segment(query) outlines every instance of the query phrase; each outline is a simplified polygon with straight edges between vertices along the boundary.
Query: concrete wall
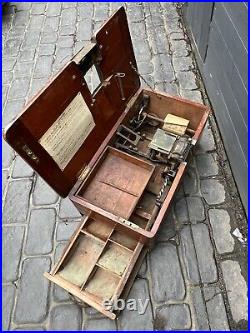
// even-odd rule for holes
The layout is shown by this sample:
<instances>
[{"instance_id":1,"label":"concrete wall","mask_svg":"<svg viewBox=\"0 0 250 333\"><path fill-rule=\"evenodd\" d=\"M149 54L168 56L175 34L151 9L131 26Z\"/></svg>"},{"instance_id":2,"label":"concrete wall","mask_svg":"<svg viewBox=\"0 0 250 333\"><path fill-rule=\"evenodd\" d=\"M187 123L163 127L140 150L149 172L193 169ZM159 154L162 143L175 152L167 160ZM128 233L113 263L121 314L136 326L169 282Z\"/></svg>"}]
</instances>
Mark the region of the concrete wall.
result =
<instances>
[{"instance_id":1,"label":"concrete wall","mask_svg":"<svg viewBox=\"0 0 250 333\"><path fill-rule=\"evenodd\" d=\"M248 146L247 137L248 131L247 127L248 117L247 98L248 80L248 67L247 63L248 49L248 37L247 33L248 21L248 4L244 2L235 3L225 2L193 3L186 3L183 9L184 18L187 26L192 35L199 66L202 73L207 91L213 106L227 153L240 194L244 206L247 211L247 181L248 177L247 173L248 169L247 156Z\"/></svg>"}]
</instances>

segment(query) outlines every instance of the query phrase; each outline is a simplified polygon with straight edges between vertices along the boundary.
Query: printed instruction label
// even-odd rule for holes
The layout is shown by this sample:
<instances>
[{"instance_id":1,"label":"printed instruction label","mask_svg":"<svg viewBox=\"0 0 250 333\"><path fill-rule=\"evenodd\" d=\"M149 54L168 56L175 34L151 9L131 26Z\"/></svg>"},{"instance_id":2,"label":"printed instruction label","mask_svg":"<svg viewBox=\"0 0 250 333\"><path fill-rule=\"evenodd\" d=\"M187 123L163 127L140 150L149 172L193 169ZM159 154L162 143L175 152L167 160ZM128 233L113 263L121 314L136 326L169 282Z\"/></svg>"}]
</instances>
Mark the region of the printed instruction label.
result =
<instances>
[{"instance_id":1,"label":"printed instruction label","mask_svg":"<svg viewBox=\"0 0 250 333\"><path fill-rule=\"evenodd\" d=\"M92 115L80 92L79 92L63 112L52 125L44 134L40 139L39 142L50 155L62 171L63 171L73 157L77 152L87 137L95 126L95 123Z\"/></svg>"}]
</instances>

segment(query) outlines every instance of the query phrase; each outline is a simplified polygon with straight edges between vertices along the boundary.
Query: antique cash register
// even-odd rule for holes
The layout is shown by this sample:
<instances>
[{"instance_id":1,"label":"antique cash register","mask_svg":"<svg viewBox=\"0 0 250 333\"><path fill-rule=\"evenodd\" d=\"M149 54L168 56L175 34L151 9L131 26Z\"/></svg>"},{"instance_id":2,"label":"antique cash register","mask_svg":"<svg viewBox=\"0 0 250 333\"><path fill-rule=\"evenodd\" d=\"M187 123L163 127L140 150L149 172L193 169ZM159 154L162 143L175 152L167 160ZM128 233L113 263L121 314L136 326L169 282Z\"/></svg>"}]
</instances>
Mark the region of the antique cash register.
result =
<instances>
[{"instance_id":1,"label":"antique cash register","mask_svg":"<svg viewBox=\"0 0 250 333\"><path fill-rule=\"evenodd\" d=\"M206 106L161 92L141 88L139 75L129 32L125 10L122 6L101 28L92 39L58 74L25 108L15 121L5 131L4 138L13 148L61 197L69 197L83 216L82 223L73 235L60 260L45 277L65 289L79 301L89 304L111 319L116 318L116 313L104 306L103 301L126 297L136 275L150 242L156 235L161 224L165 222L168 208L185 171L189 152L200 137L210 111ZM94 67L99 75L100 83L92 93L85 79L86 73Z\"/></svg>"}]
</instances>

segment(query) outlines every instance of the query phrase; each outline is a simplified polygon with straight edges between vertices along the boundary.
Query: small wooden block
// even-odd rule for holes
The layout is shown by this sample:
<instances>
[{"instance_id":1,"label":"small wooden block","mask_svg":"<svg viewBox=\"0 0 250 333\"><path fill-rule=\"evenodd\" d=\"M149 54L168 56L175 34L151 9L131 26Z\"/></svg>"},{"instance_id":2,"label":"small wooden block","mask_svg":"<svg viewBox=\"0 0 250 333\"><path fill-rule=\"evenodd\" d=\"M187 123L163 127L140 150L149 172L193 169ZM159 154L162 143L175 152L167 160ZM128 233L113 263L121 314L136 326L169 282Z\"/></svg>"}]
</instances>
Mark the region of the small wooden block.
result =
<instances>
[{"instance_id":1,"label":"small wooden block","mask_svg":"<svg viewBox=\"0 0 250 333\"><path fill-rule=\"evenodd\" d=\"M178 135L184 135L188 126L189 122L189 120L171 114L167 114L166 118L164 119L164 123L162 129L167 131Z\"/></svg>"}]
</instances>

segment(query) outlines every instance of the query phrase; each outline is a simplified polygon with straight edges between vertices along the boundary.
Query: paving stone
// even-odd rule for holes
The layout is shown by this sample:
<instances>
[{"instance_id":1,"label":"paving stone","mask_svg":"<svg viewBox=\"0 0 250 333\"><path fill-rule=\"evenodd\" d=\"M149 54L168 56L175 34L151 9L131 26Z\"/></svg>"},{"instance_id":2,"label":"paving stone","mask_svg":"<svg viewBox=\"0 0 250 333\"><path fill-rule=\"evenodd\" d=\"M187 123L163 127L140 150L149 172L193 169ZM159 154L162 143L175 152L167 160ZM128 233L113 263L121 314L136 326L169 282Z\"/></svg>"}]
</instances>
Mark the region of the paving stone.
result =
<instances>
[{"instance_id":1,"label":"paving stone","mask_svg":"<svg viewBox=\"0 0 250 333\"><path fill-rule=\"evenodd\" d=\"M3 195L5 191L7 185L9 174L8 170L3 170L2 173L2 198L3 196Z\"/></svg>"},{"instance_id":2,"label":"paving stone","mask_svg":"<svg viewBox=\"0 0 250 333\"><path fill-rule=\"evenodd\" d=\"M180 40L185 39L185 35L183 35L183 32L174 32L170 33L169 37L170 41L173 40ZM167 15L166 13L165 15Z\"/></svg>"},{"instance_id":3,"label":"paving stone","mask_svg":"<svg viewBox=\"0 0 250 333\"><path fill-rule=\"evenodd\" d=\"M241 273L241 269L239 263L235 261L231 260L227 260L221 263L223 275L224 280L226 285L227 292L233 319L237 322L243 319L248 321L248 306L247 289L247 285Z\"/></svg>"},{"instance_id":4,"label":"paving stone","mask_svg":"<svg viewBox=\"0 0 250 333\"><path fill-rule=\"evenodd\" d=\"M20 100L7 101L7 102L4 109L2 121L3 121L2 126L5 127L9 124L15 119L22 109L25 103L25 100L23 99L18 99ZM6 156L3 157L6 158ZM6 145L7 147L7 144Z\"/></svg>"},{"instance_id":5,"label":"paving stone","mask_svg":"<svg viewBox=\"0 0 250 333\"><path fill-rule=\"evenodd\" d=\"M31 84L31 86L29 92L29 98L33 97L35 95L45 86L48 81L48 78L33 78Z\"/></svg>"},{"instance_id":6,"label":"paving stone","mask_svg":"<svg viewBox=\"0 0 250 333\"><path fill-rule=\"evenodd\" d=\"M70 301L70 296L68 292L62 288L60 287L55 284L53 284L53 288L54 298L56 302L63 302Z\"/></svg>"},{"instance_id":7,"label":"paving stone","mask_svg":"<svg viewBox=\"0 0 250 333\"><path fill-rule=\"evenodd\" d=\"M202 194L206 201L209 205L218 204L220 204L224 202L225 198L225 189L224 187L218 180L214 179L203 179L205 180L201 180L201 190Z\"/></svg>"},{"instance_id":8,"label":"paving stone","mask_svg":"<svg viewBox=\"0 0 250 333\"><path fill-rule=\"evenodd\" d=\"M75 35L76 27L75 25L67 25L69 26L64 26L60 28L59 34L60 36L64 36Z\"/></svg>"},{"instance_id":9,"label":"paving stone","mask_svg":"<svg viewBox=\"0 0 250 333\"><path fill-rule=\"evenodd\" d=\"M170 300L182 300L185 295L185 287L176 248L173 244L157 244L150 254L149 256L150 260L150 267L152 278L153 283L152 288L153 296L156 302L162 302Z\"/></svg>"},{"instance_id":10,"label":"paving stone","mask_svg":"<svg viewBox=\"0 0 250 333\"><path fill-rule=\"evenodd\" d=\"M76 15L77 13L75 8L69 8L67 9L63 9L61 15L61 26L70 25L71 25L75 24L76 20Z\"/></svg>"},{"instance_id":11,"label":"paving stone","mask_svg":"<svg viewBox=\"0 0 250 333\"><path fill-rule=\"evenodd\" d=\"M181 96L186 99L203 104L204 104L203 101L201 93L199 90L182 90L181 88L180 92ZM181 59L183 58L178 58Z\"/></svg>"},{"instance_id":12,"label":"paving stone","mask_svg":"<svg viewBox=\"0 0 250 333\"><path fill-rule=\"evenodd\" d=\"M153 89L154 87L154 83L155 85L153 77L150 75L143 75L143 78L144 80L141 79L141 87L146 88L151 88Z\"/></svg>"},{"instance_id":13,"label":"paving stone","mask_svg":"<svg viewBox=\"0 0 250 333\"><path fill-rule=\"evenodd\" d=\"M8 99L10 100L15 99L26 97L29 87L30 78L19 78L15 80L12 83L10 90Z\"/></svg>"},{"instance_id":14,"label":"paving stone","mask_svg":"<svg viewBox=\"0 0 250 333\"><path fill-rule=\"evenodd\" d=\"M12 177L15 178L28 177L32 177L32 176L34 172L32 168L30 167L29 166L21 157L17 156L16 156L14 164L13 172L12 173Z\"/></svg>"},{"instance_id":15,"label":"paving stone","mask_svg":"<svg viewBox=\"0 0 250 333\"><path fill-rule=\"evenodd\" d=\"M53 56L40 56L37 60L33 75L34 78L41 78L46 77L46 78L50 76L52 71Z\"/></svg>"},{"instance_id":16,"label":"paving stone","mask_svg":"<svg viewBox=\"0 0 250 333\"><path fill-rule=\"evenodd\" d=\"M209 323L207 315L206 308L203 297L201 291L200 287L193 287L191 291L191 297L193 305L194 311L195 325L195 329L198 330L202 331L209 330Z\"/></svg>"},{"instance_id":17,"label":"paving stone","mask_svg":"<svg viewBox=\"0 0 250 333\"><path fill-rule=\"evenodd\" d=\"M134 23L129 27L130 31L133 41L139 42L137 41L141 39L145 39L147 38L146 34L146 30L145 25L142 21L141 23ZM136 45L135 42L133 42L133 46ZM137 58L135 59L138 61L140 61ZM143 61L143 60L144 59L140 60Z\"/></svg>"},{"instance_id":18,"label":"paving stone","mask_svg":"<svg viewBox=\"0 0 250 333\"><path fill-rule=\"evenodd\" d=\"M9 168L14 158L14 152L12 148L3 140L2 141L2 168Z\"/></svg>"},{"instance_id":19,"label":"paving stone","mask_svg":"<svg viewBox=\"0 0 250 333\"><path fill-rule=\"evenodd\" d=\"M46 329L41 326L33 326L27 325L29 326L20 326L15 328L14 331L46 331L44 330Z\"/></svg>"},{"instance_id":20,"label":"paving stone","mask_svg":"<svg viewBox=\"0 0 250 333\"><path fill-rule=\"evenodd\" d=\"M176 96L178 96L179 95L177 85L174 83L172 83L164 82L164 91L171 95Z\"/></svg>"},{"instance_id":21,"label":"paving stone","mask_svg":"<svg viewBox=\"0 0 250 333\"><path fill-rule=\"evenodd\" d=\"M27 48L29 49L24 49L19 52L19 54L18 61L21 62L32 61L33 64L33 60L35 55L36 50L35 49L31 49Z\"/></svg>"},{"instance_id":22,"label":"paving stone","mask_svg":"<svg viewBox=\"0 0 250 333\"><path fill-rule=\"evenodd\" d=\"M136 8L131 7L132 4L133 6L133 3L128 3L128 8L127 13L128 19L130 23L131 24L135 22L143 21L144 19L144 14L142 6L136 6Z\"/></svg>"},{"instance_id":23,"label":"paving stone","mask_svg":"<svg viewBox=\"0 0 250 333\"><path fill-rule=\"evenodd\" d=\"M7 58L3 57L2 60L2 70L5 71L11 71L13 69L16 62L16 58L12 58L8 57Z\"/></svg>"},{"instance_id":24,"label":"paving stone","mask_svg":"<svg viewBox=\"0 0 250 333\"><path fill-rule=\"evenodd\" d=\"M138 40L134 46L135 57L138 62L148 60L150 61L151 56L150 55L150 49L148 44L147 41L143 40Z\"/></svg>"},{"instance_id":25,"label":"paving stone","mask_svg":"<svg viewBox=\"0 0 250 333\"><path fill-rule=\"evenodd\" d=\"M16 2L15 5L18 11L26 11L30 9L32 3L26 2Z\"/></svg>"},{"instance_id":26,"label":"paving stone","mask_svg":"<svg viewBox=\"0 0 250 333\"><path fill-rule=\"evenodd\" d=\"M202 223L191 226L198 262L201 279L203 283L211 283L217 281L217 270L215 261L214 257L214 253L209 234L208 229L206 225ZM206 260L203 259L206 258Z\"/></svg>"},{"instance_id":27,"label":"paving stone","mask_svg":"<svg viewBox=\"0 0 250 333\"><path fill-rule=\"evenodd\" d=\"M26 32L24 41L22 45L22 49L26 49L28 48L32 50L36 49L38 45L40 37L40 32L33 30L34 31L30 30L27 32Z\"/></svg>"},{"instance_id":28,"label":"paving stone","mask_svg":"<svg viewBox=\"0 0 250 333\"><path fill-rule=\"evenodd\" d=\"M60 2L49 2L48 4L47 2L47 6L46 15L49 16L56 16L60 15L61 10L61 6L62 6Z\"/></svg>"},{"instance_id":29,"label":"paving stone","mask_svg":"<svg viewBox=\"0 0 250 333\"><path fill-rule=\"evenodd\" d=\"M78 25L77 29L76 38L79 41L86 41L90 39L92 35L92 20L90 19L85 19L83 22L79 22Z\"/></svg>"},{"instance_id":30,"label":"paving stone","mask_svg":"<svg viewBox=\"0 0 250 333\"><path fill-rule=\"evenodd\" d=\"M215 143L212 131L208 123L205 126L201 136L195 148L195 152L198 153L210 151L212 151L216 149Z\"/></svg>"},{"instance_id":31,"label":"paving stone","mask_svg":"<svg viewBox=\"0 0 250 333\"><path fill-rule=\"evenodd\" d=\"M22 39L20 38L9 38L11 39L7 39L5 46L5 50L6 54L7 54L11 57L16 57L18 55L20 48L20 47L22 43Z\"/></svg>"},{"instance_id":32,"label":"paving stone","mask_svg":"<svg viewBox=\"0 0 250 333\"><path fill-rule=\"evenodd\" d=\"M69 242L63 241L65 242L61 242L57 244L54 252L54 262L57 262L60 258L61 257L63 252L65 248L68 243Z\"/></svg>"},{"instance_id":33,"label":"paving stone","mask_svg":"<svg viewBox=\"0 0 250 333\"><path fill-rule=\"evenodd\" d=\"M55 51L55 45L53 44L42 44L42 46L40 47L38 52L39 56L47 56L54 55Z\"/></svg>"},{"instance_id":34,"label":"paving stone","mask_svg":"<svg viewBox=\"0 0 250 333\"><path fill-rule=\"evenodd\" d=\"M57 71L63 67L67 62L68 61L71 59L72 55L72 48L58 48L60 49L56 49L56 55L55 60L53 64L53 70L57 70Z\"/></svg>"},{"instance_id":35,"label":"paving stone","mask_svg":"<svg viewBox=\"0 0 250 333\"><path fill-rule=\"evenodd\" d=\"M144 61L140 62L137 63L139 73L142 75L148 74L152 74L154 70L154 66L153 66L152 62Z\"/></svg>"},{"instance_id":36,"label":"paving stone","mask_svg":"<svg viewBox=\"0 0 250 333\"><path fill-rule=\"evenodd\" d=\"M63 2L62 5L63 9L68 8L76 7L77 3L78 2Z\"/></svg>"},{"instance_id":37,"label":"paving stone","mask_svg":"<svg viewBox=\"0 0 250 333\"><path fill-rule=\"evenodd\" d=\"M183 178L183 188L186 195L193 195L198 194L198 179L196 171L196 169L190 165L189 164Z\"/></svg>"},{"instance_id":38,"label":"paving stone","mask_svg":"<svg viewBox=\"0 0 250 333\"><path fill-rule=\"evenodd\" d=\"M205 220L205 215L204 206L202 201L200 197L186 197L188 209L189 214L189 218L192 224L193 223L199 222Z\"/></svg>"},{"instance_id":39,"label":"paving stone","mask_svg":"<svg viewBox=\"0 0 250 333\"><path fill-rule=\"evenodd\" d=\"M11 29L7 35L5 39L5 43L8 39L14 39L18 38L16 39L22 38L22 40L23 40L27 27L25 26L21 26L23 27L19 27L16 29ZM3 51L6 56L7 54L5 47Z\"/></svg>"},{"instance_id":40,"label":"paving stone","mask_svg":"<svg viewBox=\"0 0 250 333\"><path fill-rule=\"evenodd\" d=\"M79 21L86 19L88 19L92 17L93 16L93 12L94 8L93 7L93 3L87 2L81 2L79 3L78 4L78 17Z\"/></svg>"},{"instance_id":41,"label":"paving stone","mask_svg":"<svg viewBox=\"0 0 250 333\"><path fill-rule=\"evenodd\" d=\"M109 3L107 2L101 2L103 3L99 3L99 5L94 7L94 17L95 21L103 21L107 19L108 17Z\"/></svg>"},{"instance_id":42,"label":"paving stone","mask_svg":"<svg viewBox=\"0 0 250 333\"><path fill-rule=\"evenodd\" d=\"M27 323L38 323L42 321L46 318L47 312L48 295L49 285L49 281L42 276L45 271L49 271L50 267L50 259L47 257L42 257L40 258L28 258L23 261L22 278L20 281L20 285L18 289L16 306L14 319L16 323L22 324Z\"/></svg>"},{"instance_id":43,"label":"paving stone","mask_svg":"<svg viewBox=\"0 0 250 333\"><path fill-rule=\"evenodd\" d=\"M221 290L219 286L215 284L213 285L211 285L203 286L203 290L204 298L206 302L210 300L216 295L221 293Z\"/></svg>"},{"instance_id":44,"label":"paving stone","mask_svg":"<svg viewBox=\"0 0 250 333\"><path fill-rule=\"evenodd\" d=\"M159 230L157 233L157 241L166 241L175 236L176 232L176 228L177 222L175 217L174 212L173 206L171 206L167 214L166 218L161 225Z\"/></svg>"},{"instance_id":45,"label":"paving stone","mask_svg":"<svg viewBox=\"0 0 250 333\"><path fill-rule=\"evenodd\" d=\"M230 217L227 211L226 210L218 209L210 209L209 212L209 217L210 223L212 227L213 233L213 238L214 238L217 250L220 254L230 252L232 252L234 248L234 239L231 234Z\"/></svg>"},{"instance_id":46,"label":"paving stone","mask_svg":"<svg viewBox=\"0 0 250 333\"><path fill-rule=\"evenodd\" d=\"M54 209L35 209L31 211L30 221L28 228L27 240L26 242L25 253L29 255L49 254L53 248L53 235L55 227L55 223L56 213ZM36 236L39 235L39 237Z\"/></svg>"},{"instance_id":47,"label":"paving stone","mask_svg":"<svg viewBox=\"0 0 250 333\"><path fill-rule=\"evenodd\" d=\"M70 331L75 330L80 330L81 326L82 317L80 308L78 306L74 305L60 305L55 307L51 310L50 317L49 329L52 330L66 330Z\"/></svg>"},{"instance_id":48,"label":"paving stone","mask_svg":"<svg viewBox=\"0 0 250 333\"><path fill-rule=\"evenodd\" d=\"M74 36L72 35L70 36L59 36L57 43L57 47L63 47L61 48L67 47L72 48L74 44Z\"/></svg>"},{"instance_id":49,"label":"paving stone","mask_svg":"<svg viewBox=\"0 0 250 333\"><path fill-rule=\"evenodd\" d=\"M162 71L164 70L160 67L154 71L154 82L158 83L159 82L173 82L175 80L175 76L173 70L167 71Z\"/></svg>"},{"instance_id":50,"label":"paving stone","mask_svg":"<svg viewBox=\"0 0 250 333\"><path fill-rule=\"evenodd\" d=\"M151 48L153 55L162 54L166 55L169 51L169 45L168 41L166 37L166 33L163 26L157 29L154 26L154 29L152 29L153 33L149 39L149 41Z\"/></svg>"},{"instance_id":51,"label":"paving stone","mask_svg":"<svg viewBox=\"0 0 250 333\"><path fill-rule=\"evenodd\" d=\"M10 72L3 71L2 74L2 84L5 85L10 85L13 79L13 73L9 71Z\"/></svg>"},{"instance_id":52,"label":"paving stone","mask_svg":"<svg viewBox=\"0 0 250 333\"><path fill-rule=\"evenodd\" d=\"M219 288L210 287L206 287L205 289L204 287L204 292L206 301L206 305L209 321L210 329L213 331L223 331L230 330L229 327L226 311L222 295L219 292Z\"/></svg>"},{"instance_id":53,"label":"paving stone","mask_svg":"<svg viewBox=\"0 0 250 333\"><path fill-rule=\"evenodd\" d=\"M87 331L115 331L116 329L115 321L113 321L107 318L94 318L90 320L87 320L84 325L84 330Z\"/></svg>"},{"instance_id":54,"label":"paving stone","mask_svg":"<svg viewBox=\"0 0 250 333\"><path fill-rule=\"evenodd\" d=\"M13 21L13 26L16 28L21 26L25 26L28 20L29 16L29 12L27 11L16 11L15 14Z\"/></svg>"},{"instance_id":55,"label":"paving stone","mask_svg":"<svg viewBox=\"0 0 250 333\"><path fill-rule=\"evenodd\" d=\"M49 32L54 32L58 31L60 19L59 17L54 16L52 17L46 17L46 19L44 25L43 31L46 32L51 33Z\"/></svg>"},{"instance_id":56,"label":"paving stone","mask_svg":"<svg viewBox=\"0 0 250 333\"><path fill-rule=\"evenodd\" d=\"M171 48L173 55L173 57L184 57L188 56L188 54L190 49L185 40L172 40L171 43Z\"/></svg>"},{"instance_id":57,"label":"paving stone","mask_svg":"<svg viewBox=\"0 0 250 333\"><path fill-rule=\"evenodd\" d=\"M40 31L42 30L42 28L45 18L45 16L43 15L32 15L28 25L27 28L29 31L34 30L36 30L40 35Z\"/></svg>"},{"instance_id":58,"label":"paving stone","mask_svg":"<svg viewBox=\"0 0 250 333\"><path fill-rule=\"evenodd\" d=\"M145 313L142 313L143 309L138 305L137 311L134 310L130 312L127 308L123 310L119 317L119 321L120 329L125 331L130 330L139 330L144 331L149 330L153 330L153 321L151 305L149 300ZM135 280L131 290L128 296L128 299L141 300L144 305L145 301L150 299L148 288L146 280L140 279Z\"/></svg>"},{"instance_id":59,"label":"paving stone","mask_svg":"<svg viewBox=\"0 0 250 333\"><path fill-rule=\"evenodd\" d=\"M33 15L37 15L44 14L46 10L46 3L33 3L32 5L31 12Z\"/></svg>"},{"instance_id":60,"label":"paving stone","mask_svg":"<svg viewBox=\"0 0 250 333\"><path fill-rule=\"evenodd\" d=\"M16 181L11 181L9 184L5 203L3 211L3 223L17 223L15 222L21 223L26 222L29 204L29 198L32 184L32 180L20 180Z\"/></svg>"},{"instance_id":61,"label":"paving stone","mask_svg":"<svg viewBox=\"0 0 250 333\"><path fill-rule=\"evenodd\" d=\"M171 18L172 20L176 18L180 19L179 18L179 15L176 9L176 5L175 3L167 2L161 2L161 5L164 11L164 13L163 11L164 15L168 18Z\"/></svg>"},{"instance_id":62,"label":"paving stone","mask_svg":"<svg viewBox=\"0 0 250 333\"><path fill-rule=\"evenodd\" d=\"M58 36L57 32L49 31L51 32L46 32L42 33L41 38L41 39L40 43L43 44L55 43L57 40Z\"/></svg>"},{"instance_id":63,"label":"paving stone","mask_svg":"<svg viewBox=\"0 0 250 333\"><path fill-rule=\"evenodd\" d=\"M165 91L165 89L164 82L156 82L154 86L154 89L159 91L163 91L161 92Z\"/></svg>"},{"instance_id":64,"label":"paving stone","mask_svg":"<svg viewBox=\"0 0 250 333\"><path fill-rule=\"evenodd\" d=\"M3 285L2 288L2 328L4 331L8 331L10 328L11 316L13 308L15 291L15 287L12 285Z\"/></svg>"},{"instance_id":65,"label":"paving stone","mask_svg":"<svg viewBox=\"0 0 250 333\"><path fill-rule=\"evenodd\" d=\"M182 33L183 37L186 37L183 35L183 31L181 27L181 22L180 24L179 18L174 19L172 18L167 20L166 30L168 35L172 34L173 33ZM185 46L179 45L175 46L172 46L173 48L176 47L176 56L180 56L180 55L184 54L184 50Z\"/></svg>"},{"instance_id":66,"label":"paving stone","mask_svg":"<svg viewBox=\"0 0 250 333\"><path fill-rule=\"evenodd\" d=\"M214 176L218 174L219 167L218 169L217 155L213 153L211 154L202 154L198 155L196 159L197 165L198 170L201 177L205 177Z\"/></svg>"},{"instance_id":67,"label":"paving stone","mask_svg":"<svg viewBox=\"0 0 250 333\"><path fill-rule=\"evenodd\" d=\"M176 202L175 203L175 212L177 219L179 223L187 222L189 220L187 206L186 199L184 198L182 198Z\"/></svg>"},{"instance_id":68,"label":"paving stone","mask_svg":"<svg viewBox=\"0 0 250 333\"><path fill-rule=\"evenodd\" d=\"M169 330L187 330L191 328L191 323L190 310L188 305L186 304L173 304L175 305L171 305L157 309L156 316L155 325L154 329L163 331L164 330L168 331Z\"/></svg>"},{"instance_id":69,"label":"paving stone","mask_svg":"<svg viewBox=\"0 0 250 333\"><path fill-rule=\"evenodd\" d=\"M70 238L78 227L80 222L78 221L74 221L64 222L62 221L58 223L56 235L56 240L59 241L65 241L70 239Z\"/></svg>"},{"instance_id":70,"label":"paving stone","mask_svg":"<svg viewBox=\"0 0 250 333\"><path fill-rule=\"evenodd\" d=\"M163 76L165 72L173 72L173 70L171 62L171 57L167 55L164 55L160 54L152 57L152 62L154 66L156 72L157 70L160 71L160 70L163 72ZM162 80L165 81L167 80Z\"/></svg>"},{"instance_id":71,"label":"paving stone","mask_svg":"<svg viewBox=\"0 0 250 333\"><path fill-rule=\"evenodd\" d=\"M60 204L59 217L63 219L77 218L81 217L81 215L70 200L67 197L66 199L62 199Z\"/></svg>"},{"instance_id":72,"label":"paving stone","mask_svg":"<svg viewBox=\"0 0 250 333\"><path fill-rule=\"evenodd\" d=\"M145 257L137 274L137 277L141 278L145 278L147 275L147 263L146 259L147 261L146 257L147 259L146 255Z\"/></svg>"},{"instance_id":73,"label":"paving stone","mask_svg":"<svg viewBox=\"0 0 250 333\"><path fill-rule=\"evenodd\" d=\"M188 71L193 69L194 68L192 58L188 57L174 57L173 60L173 66L176 72L177 71Z\"/></svg>"},{"instance_id":74,"label":"paving stone","mask_svg":"<svg viewBox=\"0 0 250 333\"><path fill-rule=\"evenodd\" d=\"M31 77L32 72L33 68L33 62L27 62L23 63L19 62L21 63L17 63L14 70L14 79L16 79L24 77Z\"/></svg>"},{"instance_id":75,"label":"paving stone","mask_svg":"<svg viewBox=\"0 0 250 333\"><path fill-rule=\"evenodd\" d=\"M163 28L164 26L164 21L160 11L153 11L153 13L151 9L151 18L152 26L157 27L159 26Z\"/></svg>"},{"instance_id":76,"label":"paving stone","mask_svg":"<svg viewBox=\"0 0 250 333\"><path fill-rule=\"evenodd\" d=\"M192 237L190 229L190 226L186 226L181 230L180 234L181 240L181 250L182 256L186 270L187 275L188 279L191 283L197 283L197 285L200 281L197 261L196 254Z\"/></svg>"},{"instance_id":77,"label":"paving stone","mask_svg":"<svg viewBox=\"0 0 250 333\"><path fill-rule=\"evenodd\" d=\"M177 78L181 89L186 89L190 90L198 88L196 81L196 77L194 73L190 71L191 72L177 72L176 75Z\"/></svg>"},{"instance_id":78,"label":"paving stone","mask_svg":"<svg viewBox=\"0 0 250 333\"><path fill-rule=\"evenodd\" d=\"M9 86L2 86L2 108L5 104L7 99L9 88Z\"/></svg>"}]
</instances>

